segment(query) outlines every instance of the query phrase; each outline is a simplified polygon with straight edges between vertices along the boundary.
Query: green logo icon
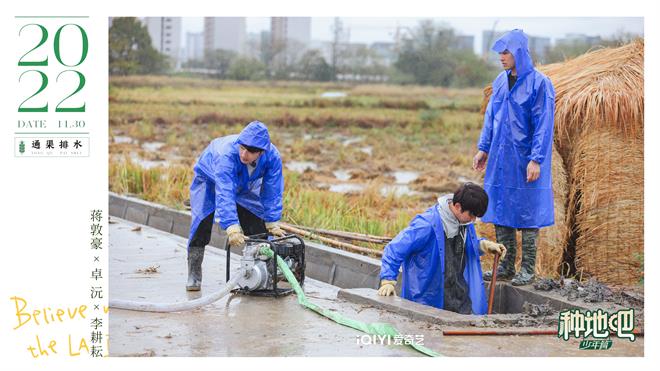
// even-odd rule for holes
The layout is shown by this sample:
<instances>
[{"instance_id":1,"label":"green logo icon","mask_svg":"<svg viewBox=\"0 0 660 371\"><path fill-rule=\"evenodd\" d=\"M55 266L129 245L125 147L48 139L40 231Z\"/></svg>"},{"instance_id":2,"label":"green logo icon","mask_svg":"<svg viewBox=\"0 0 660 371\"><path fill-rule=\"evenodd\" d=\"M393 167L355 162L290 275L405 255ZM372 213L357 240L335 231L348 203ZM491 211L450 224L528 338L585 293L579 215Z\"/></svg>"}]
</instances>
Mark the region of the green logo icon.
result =
<instances>
[{"instance_id":1,"label":"green logo icon","mask_svg":"<svg viewBox=\"0 0 660 371\"><path fill-rule=\"evenodd\" d=\"M21 140L19 144L19 153L22 154L25 152L25 145L24 141Z\"/></svg>"},{"instance_id":2,"label":"green logo icon","mask_svg":"<svg viewBox=\"0 0 660 371\"><path fill-rule=\"evenodd\" d=\"M579 349L582 350L607 350L611 348L613 343L611 339L597 339L595 340L583 340L580 342Z\"/></svg>"}]
</instances>

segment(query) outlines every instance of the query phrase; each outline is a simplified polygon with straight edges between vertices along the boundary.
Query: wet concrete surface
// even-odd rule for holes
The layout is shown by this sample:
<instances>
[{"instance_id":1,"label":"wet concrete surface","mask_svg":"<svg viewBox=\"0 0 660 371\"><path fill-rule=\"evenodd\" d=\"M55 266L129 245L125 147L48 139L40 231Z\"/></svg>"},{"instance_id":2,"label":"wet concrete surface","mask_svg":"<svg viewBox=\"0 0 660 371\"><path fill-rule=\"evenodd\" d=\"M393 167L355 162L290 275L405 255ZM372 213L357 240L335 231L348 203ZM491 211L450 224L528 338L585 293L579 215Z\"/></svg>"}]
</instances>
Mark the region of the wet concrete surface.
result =
<instances>
[{"instance_id":1,"label":"wet concrete surface","mask_svg":"<svg viewBox=\"0 0 660 371\"><path fill-rule=\"evenodd\" d=\"M416 351L401 345L384 345L366 338L363 333L331 321L299 305L294 295L277 298L230 295L212 304L192 311L166 314L110 309L110 356L381 356L421 356ZM564 341L554 336L530 336L442 337L442 331L452 328L413 319L368 305L353 303L337 298L339 288L313 279L307 279L304 288L309 300L316 304L340 313L350 318L366 322L387 322L393 324L402 334L423 336L424 345L447 356L643 356L643 337L633 341L615 339L611 349L606 351L583 351L578 349L579 340ZM164 303L185 301L199 297L200 293L190 294L184 290L187 277L186 240L180 237L113 217L110 226L110 298ZM214 292L224 281L225 256L223 251L208 246L203 265L204 276L201 294ZM232 267L238 267L238 258L232 256Z\"/></svg>"}]
</instances>

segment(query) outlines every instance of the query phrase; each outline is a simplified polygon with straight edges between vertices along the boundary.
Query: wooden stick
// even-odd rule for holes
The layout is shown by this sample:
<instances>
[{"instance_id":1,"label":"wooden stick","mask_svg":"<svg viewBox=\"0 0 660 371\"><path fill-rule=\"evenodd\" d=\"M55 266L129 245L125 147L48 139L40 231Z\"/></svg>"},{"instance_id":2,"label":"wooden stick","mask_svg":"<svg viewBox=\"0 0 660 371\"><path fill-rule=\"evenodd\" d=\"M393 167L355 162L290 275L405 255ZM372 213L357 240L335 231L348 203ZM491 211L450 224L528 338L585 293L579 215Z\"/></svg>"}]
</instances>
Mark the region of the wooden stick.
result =
<instances>
[{"instance_id":1,"label":"wooden stick","mask_svg":"<svg viewBox=\"0 0 660 371\"><path fill-rule=\"evenodd\" d=\"M288 225L284 224L280 224L281 228L286 231L304 236L312 239L316 239L332 246L337 247L353 252L364 254L376 255L377 256L382 257L383 252L379 250L371 249L350 244L338 241L332 239L317 235L313 233Z\"/></svg>"},{"instance_id":2,"label":"wooden stick","mask_svg":"<svg viewBox=\"0 0 660 371\"><path fill-rule=\"evenodd\" d=\"M488 314L492 314L492 309L495 291L497 274L497 270L499 262L499 257L500 257L499 253L495 253L493 266L492 271L490 287L490 290L488 302Z\"/></svg>"},{"instance_id":3,"label":"wooden stick","mask_svg":"<svg viewBox=\"0 0 660 371\"><path fill-rule=\"evenodd\" d=\"M357 241L380 244L386 244L390 242L391 238L387 237L375 236L366 234L362 234L353 232L330 230L315 228L304 226L295 225L284 223L279 223L282 225L288 225L292 227L306 230L317 234L321 234L350 240Z\"/></svg>"}]
</instances>

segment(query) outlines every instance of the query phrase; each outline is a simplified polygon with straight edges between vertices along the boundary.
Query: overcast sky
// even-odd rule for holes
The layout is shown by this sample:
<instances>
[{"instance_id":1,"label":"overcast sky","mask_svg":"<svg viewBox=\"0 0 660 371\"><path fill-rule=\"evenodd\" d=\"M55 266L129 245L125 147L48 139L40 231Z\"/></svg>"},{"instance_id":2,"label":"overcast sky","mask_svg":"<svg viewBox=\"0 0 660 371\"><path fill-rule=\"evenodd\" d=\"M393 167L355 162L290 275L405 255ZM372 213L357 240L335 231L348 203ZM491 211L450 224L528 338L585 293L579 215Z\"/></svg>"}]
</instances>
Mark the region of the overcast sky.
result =
<instances>
[{"instance_id":1,"label":"overcast sky","mask_svg":"<svg viewBox=\"0 0 660 371\"><path fill-rule=\"evenodd\" d=\"M515 28L521 28L527 33L534 36L545 36L554 39L563 37L568 33L579 33L595 36L607 37L620 31L644 35L644 22L642 17L541 17L507 18L462 17L448 18L418 18L406 17L402 18L368 17L341 17L344 27L350 30L350 42L371 43L377 41L392 41L397 25L401 27L415 27L422 19L431 19L437 23L444 23L450 25L460 34L475 36L475 53L481 49L481 35L483 30L491 30L495 25L497 30L507 30ZM312 40L331 41L334 17L313 17L312 22ZM270 28L270 18L264 17L247 17L247 33L257 33ZM201 32L203 28L203 18L188 17L183 19L183 41L187 32Z\"/></svg>"}]
</instances>

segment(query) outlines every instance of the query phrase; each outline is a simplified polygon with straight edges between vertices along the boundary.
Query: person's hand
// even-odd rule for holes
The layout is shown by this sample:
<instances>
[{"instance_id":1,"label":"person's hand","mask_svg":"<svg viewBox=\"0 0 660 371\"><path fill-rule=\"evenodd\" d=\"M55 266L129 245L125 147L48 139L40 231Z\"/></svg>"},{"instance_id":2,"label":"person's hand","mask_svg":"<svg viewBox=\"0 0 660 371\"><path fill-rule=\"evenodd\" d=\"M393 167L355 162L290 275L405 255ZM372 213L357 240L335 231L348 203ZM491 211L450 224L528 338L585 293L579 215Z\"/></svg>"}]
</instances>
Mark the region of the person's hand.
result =
<instances>
[{"instance_id":1,"label":"person's hand","mask_svg":"<svg viewBox=\"0 0 660 371\"><path fill-rule=\"evenodd\" d=\"M502 244L497 243L487 240L482 240L481 239L479 249L484 253L496 254L496 253L500 255L500 259L504 258L506 254L506 247Z\"/></svg>"},{"instance_id":2,"label":"person's hand","mask_svg":"<svg viewBox=\"0 0 660 371\"><path fill-rule=\"evenodd\" d=\"M279 226L279 222L267 222L269 223L265 223L265 225L268 231L272 236L277 237L284 237L287 233Z\"/></svg>"},{"instance_id":3,"label":"person's hand","mask_svg":"<svg viewBox=\"0 0 660 371\"><path fill-rule=\"evenodd\" d=\"M395 290L396 280L382 280L380 284L380 287L378 291L378 295L383 296L388 296L395 295Z\"/></svg>"},{"instance_id":4,"label":"person's hand","mask_svg":"<svg viewBox=\"0 0 660 371\"><path fill-rule=\"evenodd\" d=\"M532 182L536 180L540 177L540 165L536 162L532 160L528 163L527 170L527 182Z\"/></svg>"},{"instance_id":5,"label":"person's hand","mask_svg":"<svg viewBox=\"0 0 660 371\"><path fill-rule=\"evenodd\" d=\"M487 161L488 155L486 152L479 150L473 159L473 169L477 171L482 171L485 169Z\"/></svg>"},{"instance_id":6,"label":"person's hand","mask_svg":"<svg viewBox=\"0 0 660 371\"><path fill-rule=\"evenodd\" d=\"M235 224L228 227L226 231L228 236L228 241L231 247L234 248L243 246L245 243L245 237L239 224Z\"/></svg>"}]
</instances>

